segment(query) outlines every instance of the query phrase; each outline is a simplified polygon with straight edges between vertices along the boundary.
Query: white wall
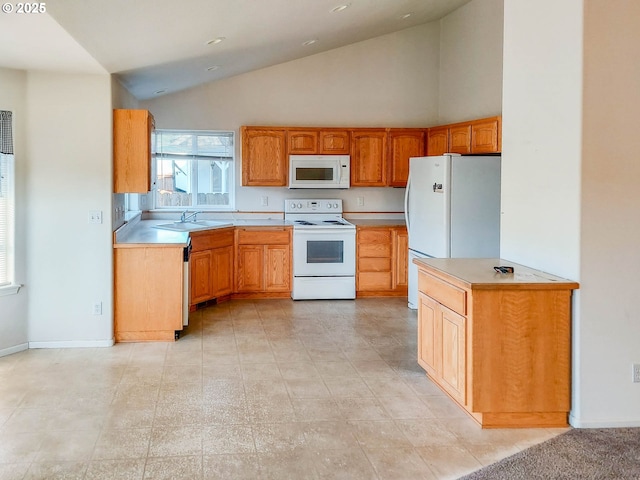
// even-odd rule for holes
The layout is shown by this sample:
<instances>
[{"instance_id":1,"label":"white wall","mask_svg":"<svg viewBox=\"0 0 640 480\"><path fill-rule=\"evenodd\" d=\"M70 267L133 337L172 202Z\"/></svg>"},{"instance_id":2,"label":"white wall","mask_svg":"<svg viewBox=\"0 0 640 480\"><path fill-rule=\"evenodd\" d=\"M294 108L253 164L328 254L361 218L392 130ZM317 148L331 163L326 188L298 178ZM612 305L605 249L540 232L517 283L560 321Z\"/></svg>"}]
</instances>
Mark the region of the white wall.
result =
<instances>
[{"instance_id":1,"label":"white wall","mask_svg":"<svg viewBox=\"0 0 640 480\"><path fill-rule=\"evenodd\" d=\"M640 318L636 301L640 288L640 162L637 155L640 150L638 114L640 107L640 2L617 0L607 2L587 0L585 6L584 48L583 160L582 167L581 310L576 362L580 369L579 396L581 403L575 421L585 426L640 425L640 384L631 382L631 364L640 362Z\"/></svg>"},{"instance_id":2,"label":"white wall","mask_svg":"<svg viewBox=\"0 0 640 480\"><path fill-rule=\"evenodd\" d=\"M25 225L26 209L24 189L26 178L25 128L26 106L26 71L0 68L0 110L12 110L15 162L16 186L15 190L16 198L16 205L15 218L16 222L15 241L15 279L18 284L27 284L26 265L26 232ZM14 352L27 347L28 338L27 315L27 305L28 287L23 287L16 295L0 296L0 356Z\"/></svg>"},{"instance_id":3,"label":"white wall","mask_svg":"<svg viewBox=\"0 0 640 480\"><path fill-rule=\"evenodd\" d=\"M26 92L27 162L26 195L29 213L26 218L27 238L28 318L30 347L111 345L113 339L112 312L111 188L111 87L109 75L61 74L28 71ZM88 223L88 210L102 210L104 223L97 225ZM92 315L92 303L102 301L102 315Z\"/></svg>"},{"instance_id":4,"label":"white wall","mask_svg":"<svg viewBox=\"0 0 640 480\"><path fill-rule=\"evenodd\" d=\"M440 22L439 123L443 124L498 115L502 113L503 0L474 0L444 17Z\"/></svg>"},{"instance_id":5,"label":"white wall","mask_svg":"<svg viewBox=\"0 0 640 480\"><path fill-rule=\"evenodd\" d=\"M139 103L141 107L149 109L155 117L157 128L238 130L241 125L346 126L416 127L434 125L437 121L438 90L439 24L435 22L272 67L241 75L178 93ZM402 211L403 189L361 188L337 192L312 192L321 196L336 196L345 199L345 209L352 211ZM237 187L237 209L245 211L282 211L284 198L302 195L300 191L292 193L282 188ZM260 195L269 196L269 205L265 208L260 205ZM364 207L356 206L356 195L365 197ZM236 184L240 184L240 162L237 163ZM237 154L240 159L240 149L237 145Z\"/></svg>"},{"instance_id":6,"label":"white wall","mask_svg":"<svg viewBox=\"0 0 640 480\"><path fill-rule=\"evenodd\" d=\"M640 53L640 4L619 0L604 3L599 0L542 0L534 3L506 0L504 12L505 23L503 105L503 185L502 257L579 281L581 289L574 293L573 308L572 408L570 422L577 427L640 426L640 384L631 384L631 363L640 363L640 327L634 301L639 289L640 250L640 225L637 221L640 192L637 187L640 170L635 153L640 146L637 130L637 112L640 102L637 86L640 68L635 60Z\"/></svg>"}]
</instances>

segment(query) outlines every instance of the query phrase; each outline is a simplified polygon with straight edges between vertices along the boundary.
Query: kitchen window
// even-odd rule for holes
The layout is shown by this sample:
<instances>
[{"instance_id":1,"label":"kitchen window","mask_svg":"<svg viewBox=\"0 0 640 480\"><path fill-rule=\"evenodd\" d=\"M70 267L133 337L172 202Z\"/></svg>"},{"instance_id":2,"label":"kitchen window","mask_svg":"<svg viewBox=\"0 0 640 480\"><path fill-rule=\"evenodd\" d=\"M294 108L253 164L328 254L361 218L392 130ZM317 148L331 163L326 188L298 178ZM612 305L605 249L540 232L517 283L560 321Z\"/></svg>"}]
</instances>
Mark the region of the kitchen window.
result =
<instances>
[{"instance_id":1,"label":"kitchen window","mask_svg":"<svg viewBox=\"0 0 640 480\"><path fill-rule=\"evenodd\" d=\"M166 209L232 210L234 207L235 133L225 131L202 131L156 130L153 137L154 143L152 147L154 154L156 187L154 197L155 209Z\"/></svg>"}]
</instances>

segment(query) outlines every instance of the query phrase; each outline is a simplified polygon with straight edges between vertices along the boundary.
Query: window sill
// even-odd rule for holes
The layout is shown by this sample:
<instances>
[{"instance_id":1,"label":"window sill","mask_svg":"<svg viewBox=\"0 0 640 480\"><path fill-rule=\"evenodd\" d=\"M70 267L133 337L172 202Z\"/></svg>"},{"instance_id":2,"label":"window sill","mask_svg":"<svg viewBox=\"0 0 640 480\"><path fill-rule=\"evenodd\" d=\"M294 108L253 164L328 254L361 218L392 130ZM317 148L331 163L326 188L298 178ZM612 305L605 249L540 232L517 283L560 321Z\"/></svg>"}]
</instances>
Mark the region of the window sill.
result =
<instances>
[{"instance_id":1,"label":"window sill","mask_svg":"<svg viewBox=\"0 0 640 480\"><path fill-rule=\"evenodd\" d=\"M9 284L11 285L0 286L0 297L10 295L17 294L22 285L16 284Z\"/></svg>"}]
</instances>

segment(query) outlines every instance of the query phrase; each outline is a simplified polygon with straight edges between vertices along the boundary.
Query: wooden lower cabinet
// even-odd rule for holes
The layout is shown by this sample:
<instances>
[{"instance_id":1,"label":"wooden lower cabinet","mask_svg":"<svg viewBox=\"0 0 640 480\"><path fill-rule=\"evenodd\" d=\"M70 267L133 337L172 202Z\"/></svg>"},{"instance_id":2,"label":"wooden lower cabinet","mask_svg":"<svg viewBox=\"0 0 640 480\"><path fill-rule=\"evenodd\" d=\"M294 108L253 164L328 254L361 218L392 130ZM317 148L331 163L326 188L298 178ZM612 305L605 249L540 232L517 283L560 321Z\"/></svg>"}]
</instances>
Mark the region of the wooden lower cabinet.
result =
<instances>
[{"instance_id":1,"label":"wooden lower cabinet","mask_svg":"<svg viewBox=\"0 0 640 480\"><path fill-rule=\"evenodd\" d=\"M139 341L174 341L176 332L183 329L183 246L159 247L144 247L114 248L114 329L116 342Z\"/></svg>"},{"instance_id":2,"label":"wooden lower cabinet","mask_svg":"<svg viewBox=\"0 0 640 480\"><path fill-rule=\"evenodd\" d=\"M579 287L577 283L499 259L417 259L419 299L418 306L418 362L432 380L484 428L525 427L563 427L568 425L571 386L570 369L571 291ZM492 267L496 265L512 265L517 273L509 275L497 274Z\"/></svg>"},{"instance_id":3,"label":"wooden lower cabinet","mask_svg":"<svg viewBox=\"0 0 640 480\"><path fill-rule=\"evenodd\" d=\"M213 299L230 295L233 291L234 240L234 228L229 228L191 232L192 251L190 259L190 309L194 310L196 305Z\"/></svg>"},{"instance_id":4,"label":"wooden lower cabinet","mask_svg":"<svg viewBox=\"0 0 640 480\"><path fill-rule=\"evenodd\" d=\"M264 228L260 227L236 228L236 256L235 269L236 273L235 290L235 297L269 296L282 297L290 297L292 272L291 263L291 229L287 227Z\"/></svg>"},{"instance_id":5,"label":"wooden lower cabinet","mask_svg":"<svg viewBox=\"0 0 640 480\"><path fill-rule=\"evenodd\" d=\"M380 227L358 226L356 232L356 252L357 257L356 278L356 290L357 296L400 296L407 295L408 283L408 238L406 228L397 226L391 227Z\"/></svg>"}]
</instances>

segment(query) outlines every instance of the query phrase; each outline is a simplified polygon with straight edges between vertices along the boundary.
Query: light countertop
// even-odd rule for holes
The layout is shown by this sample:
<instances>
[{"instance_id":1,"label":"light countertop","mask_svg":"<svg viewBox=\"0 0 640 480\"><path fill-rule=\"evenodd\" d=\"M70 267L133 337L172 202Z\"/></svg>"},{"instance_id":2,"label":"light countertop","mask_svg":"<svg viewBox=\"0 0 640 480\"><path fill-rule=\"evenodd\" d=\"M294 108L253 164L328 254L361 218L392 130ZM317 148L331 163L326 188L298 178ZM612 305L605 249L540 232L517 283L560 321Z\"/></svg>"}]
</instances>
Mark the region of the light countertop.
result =
<instances>
[{"instance_id":1,"label":"light countertop","mask_svg":"<svg viewBox=\"0 0 640 480\"><path fill-rule=\"evenodd\" d=\"M575 289L579 287L578 283L503 259L493 258L474 259L450 258L423 258L412 260L419 268L444 278L448 281L463 288L484 289L489 289L498 287L502 289L506 287L543 289L547 288L556 289ZM502 274L495 271L493 266L510 266L514 267L514 273Z\"/></svg>"}]
</instances>

